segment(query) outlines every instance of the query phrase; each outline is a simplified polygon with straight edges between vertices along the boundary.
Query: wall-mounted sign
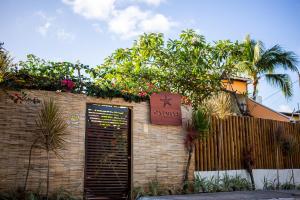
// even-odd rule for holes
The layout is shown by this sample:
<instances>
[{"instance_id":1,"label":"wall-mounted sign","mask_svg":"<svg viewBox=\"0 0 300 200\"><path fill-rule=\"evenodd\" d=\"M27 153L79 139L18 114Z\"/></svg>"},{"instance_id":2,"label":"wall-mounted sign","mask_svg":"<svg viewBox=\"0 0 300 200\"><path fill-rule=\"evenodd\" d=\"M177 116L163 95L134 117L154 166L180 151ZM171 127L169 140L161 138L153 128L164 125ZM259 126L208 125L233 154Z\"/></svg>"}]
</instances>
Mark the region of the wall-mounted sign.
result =
<instances>
[{"instance_id":1,"label":"wall-mounted sign","mask_svg":"<svg viewBox=\"0 0 300 200\"><path fill-rule=\"evenodd\" d=\"M168 92L165 92L157 94L152 94L150 98L151 123L153 124L166 125L181 125L182 123L181 108L181 96L177 94L167 93Z\"/></svg>"}]
</instances>

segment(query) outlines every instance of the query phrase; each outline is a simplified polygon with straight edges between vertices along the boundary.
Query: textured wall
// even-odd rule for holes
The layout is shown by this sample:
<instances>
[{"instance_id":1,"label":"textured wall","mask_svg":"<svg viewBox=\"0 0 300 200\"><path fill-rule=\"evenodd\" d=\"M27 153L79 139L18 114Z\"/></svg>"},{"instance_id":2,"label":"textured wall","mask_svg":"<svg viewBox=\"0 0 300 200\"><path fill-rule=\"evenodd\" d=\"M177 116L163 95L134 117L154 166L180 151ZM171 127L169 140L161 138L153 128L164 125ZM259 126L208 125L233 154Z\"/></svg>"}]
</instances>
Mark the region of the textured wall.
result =
<instances>
[{"instance_id":1,"label":"textured wall","mask_svg":"<svg viewBox=\"0 0 300 200\"><path fill-rule=\"evenodd\" d=\"M83 191L84 169L84 153L85 121L86 103L90 103L109 104L127 106L133 110L132 121L133 130L132 134L133 168L133 181L134 187L146 185L152 179L156 178L162 183L167 185L180 186L182 181L184 168L187 159L187 155L183 145L184 129L180 127L172 126L167 126L151 125L149 117L149 105L147 102L137 103L132 103L126 102L122 99L101 99L68 93L60 93L44 91L25 91L29 96L41 99L52 97L61 107L64 115L69 124L67 142L65 149L61 151L62 160L51 155L50 178L50 191L61 186L76 194L81 195ZM27 166L29 149L32 141L32 133L35 129L35 119L41 105L27 104L29 103L17 104L13 103L4 93L0 92L0 189L5 189L12 188L23 185ZM29 188L36 189L40 183L44 189L46 177L46 156L44 152L40 150L34 150L33 155L32 166L29 179ZM190 114L190 109L182 106L183 120L183 125ZM192 160L190 176L193 177L194 160Z\"/></svg>"}]
</instances>

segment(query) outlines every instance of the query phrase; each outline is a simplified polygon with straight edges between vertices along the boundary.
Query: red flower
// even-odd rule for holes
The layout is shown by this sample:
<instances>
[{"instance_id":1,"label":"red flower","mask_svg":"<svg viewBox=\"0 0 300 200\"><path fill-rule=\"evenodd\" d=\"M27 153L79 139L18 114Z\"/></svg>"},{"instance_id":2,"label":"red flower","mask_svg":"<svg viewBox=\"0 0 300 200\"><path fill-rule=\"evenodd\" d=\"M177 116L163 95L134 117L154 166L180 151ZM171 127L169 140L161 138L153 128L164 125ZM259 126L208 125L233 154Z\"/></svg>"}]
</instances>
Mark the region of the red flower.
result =
<instances>
[{"instance_id":1,"label":"red flower","mask_svg":"<svg viewBox=\"0 0 300 200\"><path fill-rule=\"evenodd\" d=\"M145 97L147 94L147 92L142 91L138 93L138 96L143 97Z\"/></svg>"},{"instance_id":2,"label":"red flower","mask_svg":"<svg viewBox=\"0 0 300 200\"><path fill-rule=\"evenodd\" d=\"M75 83L71 80L69 79L65 79L61 81L61 85L65 87L66 87L67 90L70 91L75 87Z\"/></svg>"}]
</instances>

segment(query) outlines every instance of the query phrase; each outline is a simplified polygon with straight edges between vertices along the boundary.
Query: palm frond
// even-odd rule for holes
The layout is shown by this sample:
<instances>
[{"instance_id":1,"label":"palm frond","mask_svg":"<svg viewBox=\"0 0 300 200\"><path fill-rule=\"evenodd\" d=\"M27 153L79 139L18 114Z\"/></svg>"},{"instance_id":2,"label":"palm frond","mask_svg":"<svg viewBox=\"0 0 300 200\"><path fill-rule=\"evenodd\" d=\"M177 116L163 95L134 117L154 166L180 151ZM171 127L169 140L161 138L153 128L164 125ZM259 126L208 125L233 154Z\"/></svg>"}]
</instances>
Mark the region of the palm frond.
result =
<instances>
[{"instance_id":1,"label":"palm frond","mask_svg":"<svg viewBox=\"0 0 300 200\"><path fill-rule=\"evenodd\" d=\"M262 55L264 51L264 45L261 41L257 41L256 43L255 41L255 44L253 48L253 65L257 65L255 64L260 60Z\"/></svg>"},{"instance_id":2,"label":"palm frond","mask_svg":"<svg viewBox=\"0 0 300 200\"><path fill-rule=\"evenodd\" d=\"M292 96L292 85L291 80L288 74L265 74L266 81L272 85L276 87L279 87L283 93L286 98L288 98Z\"/></svg>"},{"instance_id":3,"label":"palm frond","mask_svg":"<svg viewBox=\"0 0 300 200\"><path fill-rule=\"evenodd\" d=\"M290 70L295 72L299 72L298 68L297 67L298 62L298 58L296 54L293 52L289 51L285 51L278 45L276 45L271 48L265 51L262 55L260 60L258 61L257 66L260 71L272 73L276 68L281 67L286 70Z\"/></svg>"},{"instance_id":4,"label":"palm frond","mask_svg":"<svg viewBox=\"0 0 300 200\"><path fill-rule=\"evenodd\" d=\"M40 112L36 121L36 124L38 128L37 134L39 139L39 147L47 150L52 151L57 154L57 150L63 149L65 143L65 139L66 131L68 125L67 124L63 118L59 108L55 102L51 99L48 101L44 101L43 105L42 103L42 108Z\"/></svg>"}]
</instances>

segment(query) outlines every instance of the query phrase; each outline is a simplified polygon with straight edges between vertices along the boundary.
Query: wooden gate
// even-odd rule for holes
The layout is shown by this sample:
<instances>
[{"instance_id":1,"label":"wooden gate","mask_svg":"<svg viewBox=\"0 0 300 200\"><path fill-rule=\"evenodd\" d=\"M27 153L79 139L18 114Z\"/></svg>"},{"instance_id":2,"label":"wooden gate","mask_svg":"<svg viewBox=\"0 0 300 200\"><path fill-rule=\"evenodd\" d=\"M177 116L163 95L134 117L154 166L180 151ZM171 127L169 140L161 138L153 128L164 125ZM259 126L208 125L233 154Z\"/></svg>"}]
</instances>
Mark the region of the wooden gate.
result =
<instances>
[{"instance_id":1,"label":"wooden gate","mask_svg":"<svg viewBox=\"0 0 300 200\"><path fill-rule=\"evenodd\" d=\"M85 199L89 200L91 199L96 200L105 199L109 200L126 199L130 199L131 172L131 143L130 110L126 107L122 107L106 105L87 104L87 111L85 148L85 181L84 185Z\"/></svg>"}]
</instances>

